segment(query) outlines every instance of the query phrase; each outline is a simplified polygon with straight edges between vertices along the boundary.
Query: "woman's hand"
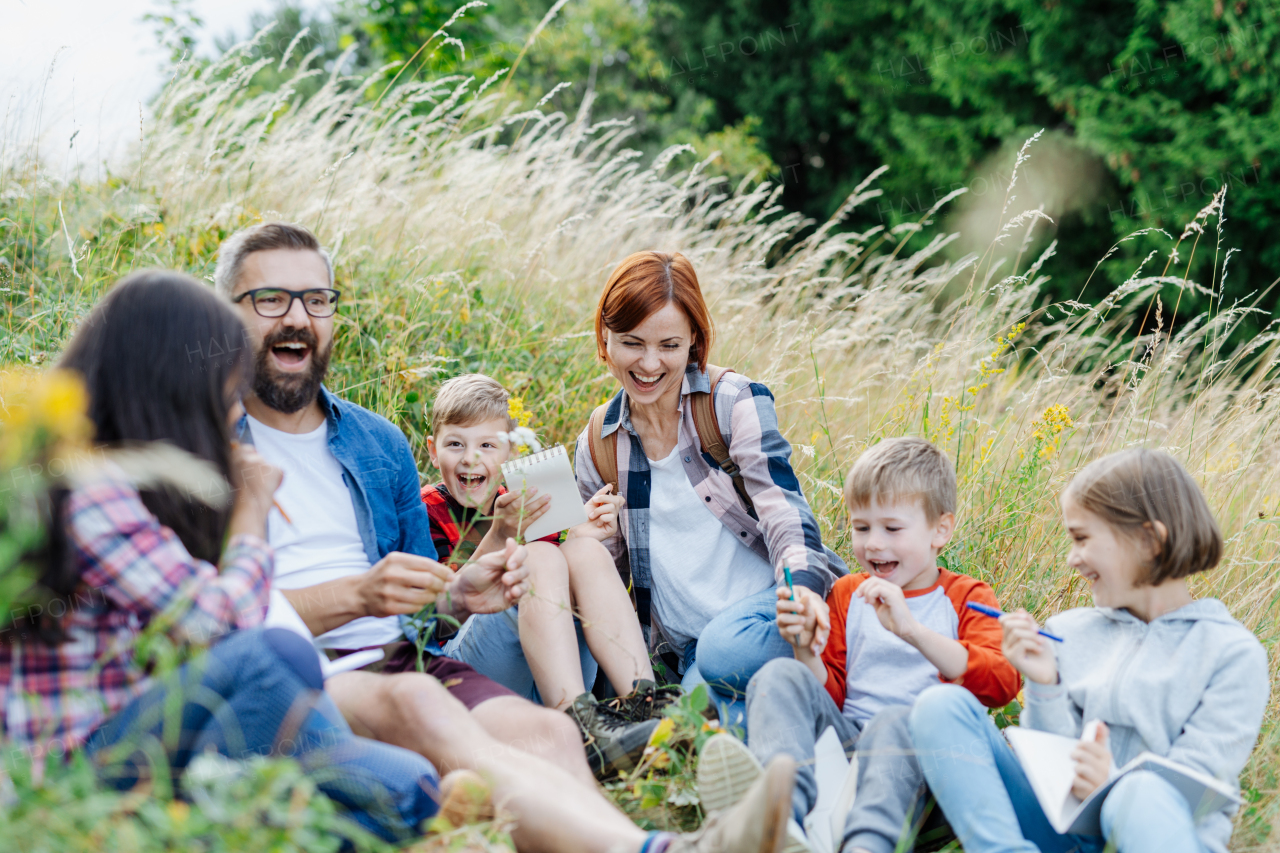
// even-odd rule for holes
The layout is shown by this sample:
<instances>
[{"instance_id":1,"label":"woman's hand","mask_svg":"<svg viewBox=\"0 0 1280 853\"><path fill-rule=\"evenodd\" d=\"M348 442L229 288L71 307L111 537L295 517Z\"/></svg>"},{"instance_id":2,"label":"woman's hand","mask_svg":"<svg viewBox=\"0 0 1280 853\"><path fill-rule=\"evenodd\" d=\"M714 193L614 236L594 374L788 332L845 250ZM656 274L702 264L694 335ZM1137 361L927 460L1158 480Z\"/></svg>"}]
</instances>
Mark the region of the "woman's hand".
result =
<instances>
[{"instance_id":1,"label":"woman's hand","mask_svg":"<svg viewBox=\"0 0 1280 853\"><path fill-rule=\"evenodd\" d=\"M1043 684L1055 684L1058 680L1055 656L1046 639L1038 634L1039 626L1024 608L1015 612L1006 614L999 619L1003 631L1002 650L1007 660L1029 680Z\"/></svg>"},{"instance_id":2,"label":"woman's hand","mask_svg":"<svg viewBox=\"0 0 1280 853\"><path fill-rule=\"evenodd\" d=\"M250 534L266 540L266 518L274 502L274 494L281 484L284 475L281 469L267 462L253 446L232 441L231 456L231 485L234 495L234 502L228 528L229 535Z\"/></svg>"},{"instance_id":3,"label":"woman's hand","mask_svg":"<svg viewBox=\"0 0 1280 853\"><path fill-rule=\"evenodd\" d=\"M613 484L605 484L587 503L585 508L588 519L587 523L577 525L569 530L566 538L587 537L603 542L615 535L618 530L618 518L625 499L618 495L610 494Z\"/></svg>"},{"instance_id":4,"label":"woman's hand","mask_svg":"<svg viewBox=\"0 0 1280 853\"><path fill-rule=\"evenodd\" d=\"M1072 757L1075 762L1075 775L1072 786L1072 794L1082 801L1109 779L1113 762L1109 747L1109 729L1099 720L1094 741L1083 741L1072 751Z\"/></svg>"},{"instance_id":5,"label":"woman's hand","mask_svg":"<svg viewBox=\"0 0 1280 853\"><path fill-rule=\"evenodd\" d=\"M792 590L784 585L777 589L777 622L780 634L795 647L798 660L803 654L820 657L826 645L830 631L829 609L825 601L813 591L805 587L794 587L795 601L791 600Z\"/></svg>"}]
</instances>

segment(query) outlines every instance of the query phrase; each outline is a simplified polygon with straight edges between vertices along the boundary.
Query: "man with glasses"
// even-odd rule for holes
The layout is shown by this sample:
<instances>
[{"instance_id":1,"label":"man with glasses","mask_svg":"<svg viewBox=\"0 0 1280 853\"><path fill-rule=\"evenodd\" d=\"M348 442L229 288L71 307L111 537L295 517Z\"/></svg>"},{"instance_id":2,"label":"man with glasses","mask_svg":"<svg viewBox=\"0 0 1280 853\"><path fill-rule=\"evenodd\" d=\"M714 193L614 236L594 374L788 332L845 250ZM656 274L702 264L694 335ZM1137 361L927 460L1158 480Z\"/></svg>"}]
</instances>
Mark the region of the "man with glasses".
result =
<instances>
[{"instance_id":1,"label":"man with glasses","mask_svg":"<svg viewBox=\"0 0 1280 853\"><path fill-rule=\"evenodd\" d=\"M397 615L415 613L431 599L461 621L470 613L501 611L528 590L521 549L510 542L504 559L469 563L455 573L436 561L416 465L405 436L386 419L334 395L323 387L333 340L333 317L340 300L330 258L309 230L285 223L264 223L234 234L220 247L215 287L238 307L255 353L255 377L238 435L286 473L267 530L275 556L274 587L283 591L320 645L332 654L382 647L388 652L383 662L328 678L324 687L357 734L418 751L442 771L476 770L491 787L493 800L515 816L514 842L522 853L777 853L782 842L796 767L787 757L778 758L734 809L709 817L698 832L682 836L661 832L646 833L603 797L588 767L577 726L567 715L537 706L453 660L432 653L422 674L415 671L416 653L403 637Z\"/></svg>"},{"instance_id":2,"label":"man with glasses","mask_svg":"<svg viewBox=\"0 0 1280 853\"><path fill-rule=\"evenodd\" d=\"M504 610L521 591L524 573L473 563L456 573L436 561L416 463L404 434L386 419L336 396L323 386L333 344L334 316L340 300L329 256L308 229L285 223L264 223L234 234L220 247L215 286L238 307L256 356L254 377L238 436L286 473L268 524L268 539L275 552L274 588L281 590L329 657L382 648L384 659L367 667L382 674L416 672L417 650L405 638L399 616L417 613L430 600L462 622L471 613ZM496 740L545 756L584 781L592 779L576 725L565 715L528 702L458 661L443 657L434 643L425 662L431 690L443 685ZM396 681L362 672L335 676L326 687L357 729L372 730Z\"/></svg>"}]
</instances>

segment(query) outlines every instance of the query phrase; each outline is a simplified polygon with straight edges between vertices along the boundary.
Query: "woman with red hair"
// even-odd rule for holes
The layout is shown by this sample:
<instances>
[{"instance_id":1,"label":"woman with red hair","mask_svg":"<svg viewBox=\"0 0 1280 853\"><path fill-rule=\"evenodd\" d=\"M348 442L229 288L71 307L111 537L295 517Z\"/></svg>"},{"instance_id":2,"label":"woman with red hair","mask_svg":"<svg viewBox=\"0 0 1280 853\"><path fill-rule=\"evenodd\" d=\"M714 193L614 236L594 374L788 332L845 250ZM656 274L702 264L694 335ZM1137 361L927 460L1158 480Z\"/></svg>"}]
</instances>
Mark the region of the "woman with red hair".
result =
<instances>
[{"instance_id":1,"label":"woman with red hair","mask_svg":"<svg viewBox=\"0 0 1280 853\"><path fill-rule=\"evenodd\" d=\"M622 388L594 417L577 441L576 472L584 501L609 482L623 499L617 535L605 542L623 573L629 570L639 617L655 652L673 654L686 690L705 680L710 686L724 722L744 726L746 682L766 661L792 653L776 627L776 587L784 583L784 566L790 570L796 596L812 603L825 623L825 597L836 576L847 571L841 560L823 546L815 518L789 462L791 447L779 432L773 397L768 388L739 374L707 366L714 330L694 269L683 255L646 251L624 258L606 283L595 317L598 354ZM708 395L714 417L698 416L698 395Z\"/></svg>"}]
</instances>

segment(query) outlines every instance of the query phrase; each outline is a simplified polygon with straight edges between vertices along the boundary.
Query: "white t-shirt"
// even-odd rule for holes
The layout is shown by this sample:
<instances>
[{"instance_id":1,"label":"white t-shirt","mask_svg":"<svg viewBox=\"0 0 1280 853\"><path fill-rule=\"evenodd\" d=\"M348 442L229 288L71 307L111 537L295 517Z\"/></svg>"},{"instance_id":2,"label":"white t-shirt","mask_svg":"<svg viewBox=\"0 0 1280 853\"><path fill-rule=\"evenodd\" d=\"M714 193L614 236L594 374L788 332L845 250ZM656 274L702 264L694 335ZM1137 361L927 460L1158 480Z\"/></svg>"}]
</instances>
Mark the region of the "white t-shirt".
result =
<instances>
[{"instance_id":1,"label":"white t-shirt","mask_svg":"<svg viewBox=\"0 0 1280 853\"><path fill-rule=\"evenodd\" d=\"M666 634L680 648L697 639L709 621L730 605L775 586L775 572L771 566L730 532L699 498L681 464L678 446L664 461L649 460L651 471L650 510L650 551L654 613Z\"/></svg>"},{"instance_id":2,"label":"white t-shirt","mask_svg":"<svg viewBox=\"0 0 1280 853\"><path fill-rule=\"evenodd\" d=\"M268 540L275 553L274 587L281 589L298 589L366 572L371 568L359 531L349 490L343 480L341 465L328 447L327 422L305 435L279 431L249 417L249 423L255 446L266 460L284 471L284 480L275 497L293 524L289 524L274 510L268 516ZM356 649L386 644L402 637L398 617L362 617L317 637L317 645L323 648ZM306 608L305 601L297 606L303 612Z\"/></svg>"},{"instance_id":3,"label":"white t-shirt","mask_svg":"<svg viewBox=\"0 0 1280 853\"><path fill-rule=\"evenodd\" d=\"M883 627L873 607L855 594L850 600L846 617L846 697L842 710L843 714L862 725L886 706L911 705L925 688L939 683L939 670L917 649ZM958 640L959 618L954 604L940 583L928 591L906 591L905 604L920 624L948 639Z\"/></svg>"}]
</instances>

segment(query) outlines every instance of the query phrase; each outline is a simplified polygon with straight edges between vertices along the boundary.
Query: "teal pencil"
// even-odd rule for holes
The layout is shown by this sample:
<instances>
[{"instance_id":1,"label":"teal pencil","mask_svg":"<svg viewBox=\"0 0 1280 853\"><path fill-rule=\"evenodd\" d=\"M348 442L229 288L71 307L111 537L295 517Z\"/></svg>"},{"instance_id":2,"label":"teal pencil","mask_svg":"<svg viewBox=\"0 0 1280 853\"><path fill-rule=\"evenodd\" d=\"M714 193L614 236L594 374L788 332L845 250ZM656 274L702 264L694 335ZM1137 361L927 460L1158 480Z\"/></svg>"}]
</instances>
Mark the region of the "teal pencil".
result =
<instances>
[{"instance_id":1,"label":"teal pencil","mask_svg":"<svg viewBox=\"0 0 1280 853\"><path fill-rule=\"evenodd\" d=\"M789 568L789 564L784 563L784 575L785 581L790 592L790 600L794 602L795 598L794 590L791 573ZM789 637L788 641L795 645L796 641L796 637Z\"/></svg>"}]
</instances>

